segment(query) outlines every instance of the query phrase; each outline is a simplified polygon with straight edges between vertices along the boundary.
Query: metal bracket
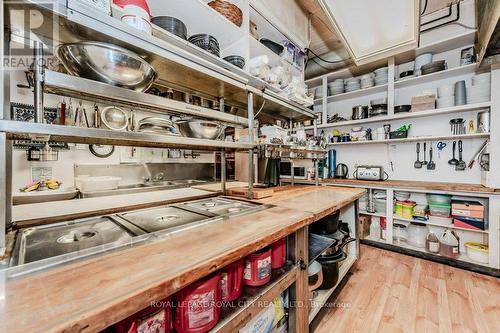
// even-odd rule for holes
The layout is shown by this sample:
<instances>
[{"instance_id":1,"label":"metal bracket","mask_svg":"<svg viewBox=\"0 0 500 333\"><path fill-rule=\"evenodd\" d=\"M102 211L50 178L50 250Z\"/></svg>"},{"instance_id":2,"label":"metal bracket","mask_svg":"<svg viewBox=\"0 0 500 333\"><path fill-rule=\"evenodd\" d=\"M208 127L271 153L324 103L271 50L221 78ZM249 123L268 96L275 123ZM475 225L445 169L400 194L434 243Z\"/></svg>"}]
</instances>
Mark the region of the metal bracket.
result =
<instances>
[{"instance_id":1,"label":"metal bracket","mask_svg":"<svg viewBox=\"0 0 500 333\"><path fill-rule=\"evenodd\" d=\"M307 266L304 260L303 259L299 259L297 262L297 266L302 270L306 270L307 268Z\"/></svg>"}]
</instances>

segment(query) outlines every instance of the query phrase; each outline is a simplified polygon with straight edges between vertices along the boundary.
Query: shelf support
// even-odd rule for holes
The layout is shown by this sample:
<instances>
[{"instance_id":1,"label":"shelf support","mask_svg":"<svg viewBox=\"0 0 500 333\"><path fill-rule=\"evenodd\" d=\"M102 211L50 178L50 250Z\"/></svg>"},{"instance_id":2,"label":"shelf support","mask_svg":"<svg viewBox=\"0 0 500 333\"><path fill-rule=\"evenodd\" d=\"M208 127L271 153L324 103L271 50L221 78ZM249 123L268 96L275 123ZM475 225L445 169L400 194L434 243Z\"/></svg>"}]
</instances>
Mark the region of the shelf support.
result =
<instances>
[{"instance_id":1,"label":"shelf support","mask_svg":"<svg viewBox=\"0 0 500 333\"><path fill-rule=\"evenodd\" d=\"M308 227L306 226L296 231L295 234L293 248L291 251L292 259L299 268L296 281L290 291L290 299L293 300L290 311L289 332L294 333L309 333L309 312L310 308L308 284L308 274L307 270L308 262Z\"/></svg>"},{"instance_id":2,"label":"shelf support","mask_svg":"<svg viewBox=\"0 0 500 333\"><path fill-rule=\"evenodd\" d=\"M44 123L44 90L43 86L44 82L44 75L43 52L43 44L37 41L33 41L34 61L34 109L35 113L34 115L34 119L36 123Z\"/></svg>"},{"instance_id":3,"label":"shelf support","mask_svg":"<svg viewBox=\"0 0 500 333\"><path fill-rule=\"evenodd\" d=\"M248 120L248 136L249 144L254 144L254 111L253 107L254 97L252 92L248 92L247 95L248 108L247 112ZM253 199L254 172L254 153L253 148L250 147L248 157L249 170L248 177L248 199Z\"/></svg>"},{"instance_id":4,"label":"shelf support","mask_svg":"<svg viewBox=\"0 0 500 333\"><path fill-rule=\"evenodd\" d=\"M3 195L0 196L0 252L1 255L6 245L6 241L5 237L6 233L6 229L10 226L12 219L11 210L12 212L12 141L8 140L7 133L2 132L0 135L0 191Z\"/></svg>"},{"instance_id":5,"label":"shelf support","mask_svg":"<svg viewBox=\"0 0 500 333\"><path fill-rule=\"evenodd\" d=\"M223 149L221 152L221 157L220 161L221 165L221 190L223 195L226 195L226 153Z\"/></svg>"}]
</instances>

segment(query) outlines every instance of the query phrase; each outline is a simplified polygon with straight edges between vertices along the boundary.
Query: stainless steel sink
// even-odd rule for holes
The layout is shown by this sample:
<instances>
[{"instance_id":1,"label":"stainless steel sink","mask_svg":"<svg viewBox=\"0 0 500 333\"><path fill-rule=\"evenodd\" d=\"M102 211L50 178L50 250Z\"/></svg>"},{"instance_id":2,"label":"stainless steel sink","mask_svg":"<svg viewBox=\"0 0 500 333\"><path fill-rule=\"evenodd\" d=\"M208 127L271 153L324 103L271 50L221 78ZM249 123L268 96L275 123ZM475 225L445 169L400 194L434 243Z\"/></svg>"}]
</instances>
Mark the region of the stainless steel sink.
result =
<instances>
[{"instance_id":1,"label":"stainless steel sink","mask_svg":"<svg viewBox=\"0 0 500 333\"><path fill-rule=\"evenodd\" d=\"M149 187L147 184L139 183L140 184L136 184L122 185L118 186L118 190L125 189L133 189Z\"/></svg>"},{"instance_id":2,"label":"stainless steel sink","mask_svg":"<svg viewBox=\"0 0 500 333\"><path fill-rule=\"evenodd\" d=\"M174 180L173 182L176 184L180 184L191 185L207 183L207 181L199 180L194 180L191 179L187 180Z\"/></svg>"},{"instance_id":3,"label":"stainless steel sink","mask_svg":"<svg viewBox=\"0 0 500 333\"><path fill-rule=\"evenodd\" d=\"M214 215L200 213L186 210L175 206L167 206L158 208L148 209L121 214L117 215L121 218L148 233L179 227L211 218Z\"/></svg>"},{"instance_id":4,"label":"stainless steel sink","mask_svg":"<svg viewBox=\"0 0 500 333\"><path fill-rule=\"evenodd\" d=\"M219 215L229 215L236 214L251 210L260 206L260 205L252 203L236 200L225 198L210 198L196 201L188 202L183 204L183 208L199 212L206 212L212 214Z\"/></svg>"},{"instance_id":5,"label":"stainless steel sink","mask_svg":"<svg viewBox=\"0 0 500 333\"><path fill-rule=\"evenodd\" d=\"M110 243L124 243L130 241L134 235L124 228L110 217L99 217L60 223L43 226L24 229L19 231L16 242L16 246L13 257L17 265L24 264L78 251Z\"/></svg>"}]
</instances>

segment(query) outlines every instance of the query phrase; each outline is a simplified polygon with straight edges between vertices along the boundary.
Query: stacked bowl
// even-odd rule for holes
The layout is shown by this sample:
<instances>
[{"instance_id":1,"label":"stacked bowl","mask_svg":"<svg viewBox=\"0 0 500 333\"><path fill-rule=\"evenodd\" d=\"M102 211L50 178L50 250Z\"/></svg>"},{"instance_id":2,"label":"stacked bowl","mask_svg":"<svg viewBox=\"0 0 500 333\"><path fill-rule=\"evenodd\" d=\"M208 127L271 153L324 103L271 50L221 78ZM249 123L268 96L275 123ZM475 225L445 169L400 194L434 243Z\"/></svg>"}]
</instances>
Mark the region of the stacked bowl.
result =
<instances>
[{"instance_id":1,"label":"stacked bowl","mask_svg":"<svg viewBox=\"0 0 500 333\"><path fill-rule=\"evenodd\" d=\"M423 66L431 63L433 59L433 54L431 53L425 53L416 57L414 64L414 75L418 76L421 75L421 67Z\"/></svg>"},{"instance_id":2,"label":"stacked bowl","mask_svg":"<svg viewBox=\"0 0 500 333\"><path fill-rule=\"evenodd\" d=\"M350 92L358 90L361 88L360 82L359 78L355 77L351 78L349 78L345 80L345 90L346 92Z\"/></svg>"},{"instance_id":3,"label":"stacked bowl","mask_svg":"<svg viewBox=\"0 0 500 333\"><path fill-rule=\"evenodd\" d=\"M491 86L491 76L489 72L472 76L472 85L468 88L467 95L467 104L486 102L490 100Z\"/></svg>"},{"instance_id":4,"label":"stacked bowl","mask_svg":"<svg viewBox=\"0 0 500 333\"><path fill-rule=\"evenodd\" d=\"M328 83L328 86L331 94L334 95L344 93L345 89L344 88L344 79L338 78L340 79L337 79L332 82Z\"/></svg>"},{"instance_id":5,"label":"stacked bowl","mask_svg":"<svg viewBox=\"0 0 500 333\"><path fill-rule=\"evenodd\" d=\"M442 85L437 88L438 96L436 103L437 103L437 108L442 108L453 107L455 104L455 96L454 92L455 92L454 84L445 84L447 85Z\"/></svg>"},{"instance_id":6,"label":"stacked bowl","mask_svg":"<svg viewBox=\"0 0 500 333\"><path fill-rule=\"evenodd\" d=\"M377 86L385 84L388 82L388 67L383 67L374 71L375 77L375 85Z\"/></svg>"},{"instance_id":7,"label":"stacked bowl","mask_svg":"<svg viewBox=\"0 0 500 333\"><path fill-rule=\"evenodd\" d=\"M360 81L362 90L363 89L373 87L375 83L374 81L374 77L373 73L369 73L361 76Z\"/></svg>"},{"instance_id":8,"label":"stacked bowl","mask_svg":"<svg viewBox=\"0 0 500 333\"><path fill-rule=\"evenodd\" d=\"M187 41L187 29L185 24L180 20L174 17L166 16L158 16L152 18L151 21L152 23L169 32Z\"/></svg>"},{"instance_id":9,"label":"stacked bowl","mask_svg":"<svg viewBox=\"0 0 500 333\"><path fill-rule=\"evenodd\" d=\"M210 35L206 34L197 34L190 37L189 37L188 41L202 49L203 49L214 55L218 57L220 56L220 50L218 42L216 38Z\"/></svg>"}]
</instances>

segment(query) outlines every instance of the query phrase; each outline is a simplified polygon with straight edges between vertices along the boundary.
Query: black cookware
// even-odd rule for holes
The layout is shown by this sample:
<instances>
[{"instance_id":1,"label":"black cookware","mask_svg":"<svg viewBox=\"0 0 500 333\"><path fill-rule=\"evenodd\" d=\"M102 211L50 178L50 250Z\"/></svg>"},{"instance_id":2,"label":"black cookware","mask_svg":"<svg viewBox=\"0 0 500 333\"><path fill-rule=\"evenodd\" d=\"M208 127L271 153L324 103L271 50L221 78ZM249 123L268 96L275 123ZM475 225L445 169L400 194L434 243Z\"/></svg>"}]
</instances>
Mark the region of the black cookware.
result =
<instances>
[{"instance_id":1,"label":"black cookware","mask_svg":"<svg viewBox=\"0 0 500 333\"><path fill-rule=\"evenodd\" d=\"M284 48L283 46L275 42L265 38L261 38L263 39L260 39L260 43L261 43L278 55L281 55L282 51L283 53Z\"/></svg>"},{"instance_id":2,"label":"black cookware","mask_svg":"<svg viewBox=\"0 0 500 333\"><path fill-rule=\"evenodd\" d=\"M339 264L348 257L343 251L338 252L331 255L321 256L316 260L322 265L323 277L323 281L318 289L330 289L334 287L337 283L339 279Z\"/></svg>"},{"instance_id":3,"label":"black cookware","mask_svg":"<svg viewBox=\"0 0 500 333\"><path fill-rule=\"evenodd\" d=\"M323 235L334 234L338 229L339 225L339 221L340 211L337 211L319 220L312 224L311 225L311 232L316 234Z\"/></svg>"}]
</instances>

